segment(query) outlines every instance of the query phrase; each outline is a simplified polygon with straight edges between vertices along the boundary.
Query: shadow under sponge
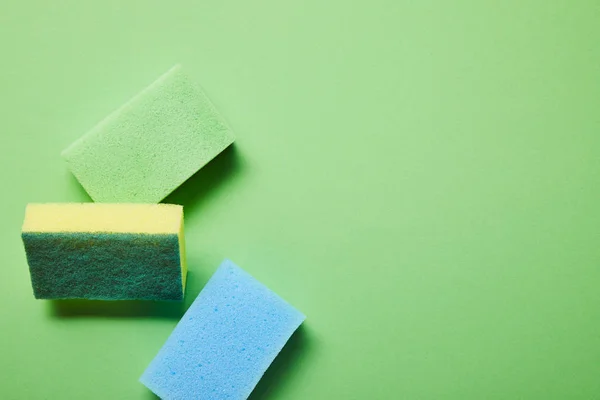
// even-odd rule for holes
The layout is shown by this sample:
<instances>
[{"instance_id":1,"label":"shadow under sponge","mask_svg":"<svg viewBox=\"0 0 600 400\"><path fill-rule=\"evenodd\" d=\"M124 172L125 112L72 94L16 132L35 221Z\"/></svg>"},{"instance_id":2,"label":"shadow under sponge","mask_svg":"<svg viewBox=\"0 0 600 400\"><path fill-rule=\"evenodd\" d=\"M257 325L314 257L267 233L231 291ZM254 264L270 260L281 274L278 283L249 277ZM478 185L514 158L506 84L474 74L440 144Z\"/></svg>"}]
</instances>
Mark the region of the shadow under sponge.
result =
<instances>
[{"instance_id":1,"label":"shadow under sponge","mask_svg":"<svg viewBox=\"0 0 600 400\"><path fill-rule=\"evenodd\" d=\"M129 204L89 204L30 204L27 208L22 237L26 251L34 294L37 299L149 300L183 300L186 271L183 229L183 208L176 205L157 205Z\"/></svg>"},{"instance_id":2,"label":"shadow under sponge","mask_svg":"<svg viewBox=\"0 0 600 400\"><path fill-rule=\"evenodd\" d=\"M250 394L262 376L293 333L304 322L305 316L229 260L225 260L209 281L178 324L164 345L139 380L162 399L246 399Z\"/></svg>"},{"instance_id":3,"label":"shadow under sponge","mask_svg":"<svg viewBox=\"0 0 600 400\"><path fill-rule=\"evenodd\" d=\"M199 86L195 85L177 64L148 87L106 118L61 153L69 168L95 202L131 203L158 203L226 148L234 142L234 135L225 121Z\"/></svg>"}]
</instances>

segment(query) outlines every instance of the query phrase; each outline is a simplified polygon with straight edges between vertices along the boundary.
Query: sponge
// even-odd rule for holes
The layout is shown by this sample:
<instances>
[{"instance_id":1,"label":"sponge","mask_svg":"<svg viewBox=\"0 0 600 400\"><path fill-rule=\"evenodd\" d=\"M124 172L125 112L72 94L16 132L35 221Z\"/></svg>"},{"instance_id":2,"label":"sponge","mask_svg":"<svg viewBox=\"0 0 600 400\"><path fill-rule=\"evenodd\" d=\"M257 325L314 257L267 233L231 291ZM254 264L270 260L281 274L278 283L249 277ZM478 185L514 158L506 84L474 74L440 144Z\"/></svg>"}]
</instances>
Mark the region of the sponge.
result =
<instances>
[{"instance_id":1,"label":"sponge","mask_svg":"<svg viewBox=\"0 0 600 400\"><path fill-rule=\"evenodd\" d=\"M204 93L183 72L180 66L176 65L148 87L102 121L90 131L63 151L62 155L70 169L94 201L111 203L158 203L233 142L234 136L227 124Z\"/></svg>"},{"instance_id":2,"label":"sponge","mask_svg":"<svg viewBox=\"0 0 600 400\"><path fill-rule=\"evenodd\" d=\"M162 399L246 399L271 363L292 334L306 317L229 260L225 260L209 281L178 324L162 348L139 380Z\"/></svg>"},{"instance_id":3,"label":"sponge","mask_svg":"<svg viewBox=\"0 0 600 400\"><path fill-rule=\"evenodd\" d=\"M147 300L182 300L184 295L186 272L182 206L162 204L98 204L92 203L68 204L31 204L27 206L22 235L30 271L34 296L39 299L65 299L76 298L106 300L140 299Z\"/></svg>"}]
</instances>

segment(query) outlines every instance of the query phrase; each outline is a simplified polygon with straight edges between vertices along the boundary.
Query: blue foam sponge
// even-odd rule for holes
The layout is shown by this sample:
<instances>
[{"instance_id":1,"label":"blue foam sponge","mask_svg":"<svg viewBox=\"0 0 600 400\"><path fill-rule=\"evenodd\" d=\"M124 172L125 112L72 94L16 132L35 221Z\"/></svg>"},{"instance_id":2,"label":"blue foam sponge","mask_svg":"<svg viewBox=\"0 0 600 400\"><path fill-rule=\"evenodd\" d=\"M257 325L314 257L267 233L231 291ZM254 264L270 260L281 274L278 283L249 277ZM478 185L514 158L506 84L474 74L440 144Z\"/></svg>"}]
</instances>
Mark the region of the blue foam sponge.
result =
<instances>
[{"instance_id":1,"label":"blue foam sponge","mask_svg":"<svg viewBox=\"0 0 600 400\"><path fill-rule=\"evenodd\" d=\"M246 399L269 366L293 333L304 320L305 316L229 260L225 260L212 277L178 324L164 345L139 380L162 399Z\"/></svg>"}]
</instances>

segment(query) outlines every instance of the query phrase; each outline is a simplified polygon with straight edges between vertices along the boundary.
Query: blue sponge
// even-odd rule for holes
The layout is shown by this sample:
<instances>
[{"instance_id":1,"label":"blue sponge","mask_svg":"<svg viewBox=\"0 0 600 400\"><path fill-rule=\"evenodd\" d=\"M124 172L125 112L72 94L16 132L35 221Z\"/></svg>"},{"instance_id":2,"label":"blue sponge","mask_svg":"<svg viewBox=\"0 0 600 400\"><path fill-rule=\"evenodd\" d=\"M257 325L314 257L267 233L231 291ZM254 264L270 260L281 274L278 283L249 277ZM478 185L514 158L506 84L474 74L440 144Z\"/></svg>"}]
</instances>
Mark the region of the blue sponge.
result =
<instances>
[{"instance_id":1,"label":"blue sponge","mask_svg":"<svg viewBox=\"0 0 600 400\"><path fill-rule=\"evenodd\" d=\"M229 260L225 260L209 281L178 324L162 348L139 380L162 399L246 399L269 366L293 333L304 320L305 316Z\"/></svg>"}]
</instances>

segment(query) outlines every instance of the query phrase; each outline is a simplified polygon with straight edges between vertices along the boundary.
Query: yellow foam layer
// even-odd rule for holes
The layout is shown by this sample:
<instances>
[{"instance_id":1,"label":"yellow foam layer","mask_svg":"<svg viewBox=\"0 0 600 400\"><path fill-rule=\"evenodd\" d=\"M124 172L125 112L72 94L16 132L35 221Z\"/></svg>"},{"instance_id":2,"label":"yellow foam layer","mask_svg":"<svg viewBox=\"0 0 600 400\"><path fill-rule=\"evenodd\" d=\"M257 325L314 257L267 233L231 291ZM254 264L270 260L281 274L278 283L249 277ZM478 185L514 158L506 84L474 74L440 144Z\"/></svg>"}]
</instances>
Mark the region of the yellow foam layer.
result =
<instances>
[{"instance_id":1,"label":"yellow foam layer","mask_svg":"<svg viewBox=\"0 0 600 400\"><path fill-rule=\"evenodd\" d=\"M65 203L61 204L28 204L26 211L25 220L23 226L23 232L39 232L43 233L58 232L103 232L126 233L167 234L176 234L182 236L183 224L183 207L179 205L161 204L112 204L90 203Z\"/></svg>"}]
</instances>

